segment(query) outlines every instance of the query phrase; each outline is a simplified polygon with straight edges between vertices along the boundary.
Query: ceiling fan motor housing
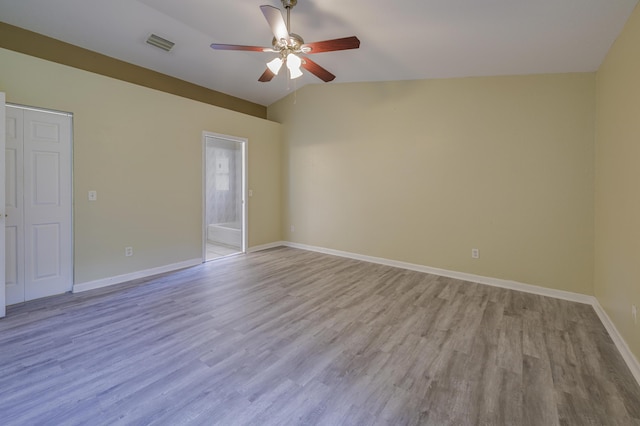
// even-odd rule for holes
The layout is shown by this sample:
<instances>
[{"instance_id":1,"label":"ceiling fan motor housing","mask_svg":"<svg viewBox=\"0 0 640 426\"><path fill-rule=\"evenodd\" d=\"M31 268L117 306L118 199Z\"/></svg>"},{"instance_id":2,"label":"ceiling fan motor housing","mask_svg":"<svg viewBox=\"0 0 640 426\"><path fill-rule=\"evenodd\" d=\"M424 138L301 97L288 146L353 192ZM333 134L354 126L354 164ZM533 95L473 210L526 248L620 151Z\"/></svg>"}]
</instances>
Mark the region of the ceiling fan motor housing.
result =
<instances>
[{"instance_id":1,"label":"ceiling fan motor housing","mask_svg":"<svg viewBox=\"0 0 640 426\"><path fill-rule=\"evenodd\" d=\"M304 41L300 35L293 33L289 33L289 40L277 40L274 36L272 43L274 50L282 52L283 51L288 50L292 53L299 52L301 51L301 47L304 43Z\"/></svg>"}]
</instances>

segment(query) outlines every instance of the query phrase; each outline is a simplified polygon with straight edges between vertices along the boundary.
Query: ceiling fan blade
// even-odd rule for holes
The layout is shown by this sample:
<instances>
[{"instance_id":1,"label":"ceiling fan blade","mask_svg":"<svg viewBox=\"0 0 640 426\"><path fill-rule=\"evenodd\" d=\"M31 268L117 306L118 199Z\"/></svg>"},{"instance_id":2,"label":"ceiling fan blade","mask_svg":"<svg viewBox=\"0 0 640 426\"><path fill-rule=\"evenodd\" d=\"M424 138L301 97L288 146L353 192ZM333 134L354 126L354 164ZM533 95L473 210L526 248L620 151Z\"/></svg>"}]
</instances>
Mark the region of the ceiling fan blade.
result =
<instances>
[{"instance_id":1,"label":"ceiling fan blade","mask_svg":"<svg viewBox=\"0 0 640 426\"><path fill-rule=\"evenodd\" d=\"M335 79L336 76L331 73L327 70L311 60L305 57L302 61L302 67L319 78L325 82L329 82Z\"/></svg>"},{"instance_id":2,"label":"ceiling fan blade","mask_svg":"<svg viewBox=\"0 0 640 426\"><path fill-rule=\"evenodd\" d=\"M279 41L283 39L286 40L290 37L287 28L287 27L280 9L267 5L261 5L260 8L268 23L277 41Z\"/></svg>"},{"instance_id":3,"label":"ceiling fan blade","mask_svg":"<svg viewBox=\"0 0 640 426\"><path fill-rule=\"evenodd\" d=\"M302 51L307 54L311 54L341 50L356 49L360 47L360 40L354 36L348 37L304 44L301 47Z\"/></svg>"},{"instance_id":4,"label":"ceiling fan blade","mask_svg":"<svg viewBox=\"0 0 640 426\"><path fill-rule=\"evenodd\" d=\"M268 68L266 68L265 72L262 74L258 80L260 82L268 82L272 80L275 76L275 74Z\"/></svg>"},{"instance_id":5,"label":"ceiling fan blade","mask_svg":"<svg viewBox=\"0 0 640 426\"><path fill-rule=\"evenodd\" d=\"M247 46L241 45L223 44L214 43L209 46L216 50L223 50L246 51L267 52L271 52L275 51L272 48L255 46Z\"/></svg>"}]
</instances>

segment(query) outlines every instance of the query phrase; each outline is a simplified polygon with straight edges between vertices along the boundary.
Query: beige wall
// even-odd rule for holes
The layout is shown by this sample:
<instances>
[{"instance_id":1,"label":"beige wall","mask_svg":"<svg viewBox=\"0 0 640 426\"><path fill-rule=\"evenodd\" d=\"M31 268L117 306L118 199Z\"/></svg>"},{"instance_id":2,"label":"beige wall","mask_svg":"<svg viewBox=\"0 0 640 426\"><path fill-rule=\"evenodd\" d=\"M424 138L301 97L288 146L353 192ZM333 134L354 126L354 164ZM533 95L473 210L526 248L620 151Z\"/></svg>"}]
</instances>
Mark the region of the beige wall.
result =
<instances>
[{"instance_id":1,"label":"beige wall","mask_svg":"<svg viewBox=\"0 0 640 426\"><path fill-rule=\"evenodd\" d=\"M595 294L636 356L640 359L640 322L635 326L631 314L631 305L635 304L640 310L640 56L637 51L640 44L640 8L636 8L597 74L597 107L595 225Z\"/></svg>"},{"instance_id":2,"label":"beige wall","mask_svg":"<svg viewBox=\"0 0 640 426\"><path fill-rule=\"evenodd\" d=\"M575 292L593 295L593 215L595 75L579 74L481 78L382 83L311 85L269 107L267 117L283 123L285 175L284 238L300 243ZM480 259L471 259L471 248L480 248Z\"/></svg>"},{"instance_id":3,"label":"beige wall","mask_svg":"<svg viewBox=\"0 0 640 426\"><path fill-rule=\"evenodd\" d=\"M74 214L75 282L80 283L198 258L202 253L202 131L208 131L249 138L249 185L255 195L249 200L249 245L253 246L281 240L281 130L279 124L146 88L6 50L0 48L0 91L6 92L8 102L74 112ZM91 189L98 191L98 202L88 202L86 192ZM135 255L129 258L124 256L124 246L133 246Z\"/></svg>"}]
</instances>

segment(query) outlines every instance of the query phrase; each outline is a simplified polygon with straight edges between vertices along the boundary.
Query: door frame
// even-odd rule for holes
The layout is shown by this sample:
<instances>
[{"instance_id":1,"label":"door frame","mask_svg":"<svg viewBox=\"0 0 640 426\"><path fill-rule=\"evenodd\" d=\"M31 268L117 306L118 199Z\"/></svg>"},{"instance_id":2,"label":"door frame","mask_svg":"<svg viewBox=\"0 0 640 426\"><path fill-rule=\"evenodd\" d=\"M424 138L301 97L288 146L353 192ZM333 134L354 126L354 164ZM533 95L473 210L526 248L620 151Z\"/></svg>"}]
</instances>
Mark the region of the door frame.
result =
<instances>
[{"instance_id":1,"label":"door frame","mask_svg":"<svg viewBox=\"0 0 640 426\"><path fill-rule=\"evenodd\" d=\"M6 96L4 92L0 92L0 162L3 166L3 171L0 178L0 271L3 271L0 274L0 318L6 316L6 302L5 265L6 248L5 243L5 210L6 206L5 199L5 193L6 189L5 182L6 178L5 173L5 157L6 119L5 104Z\"/></svg>"},{"instance_id":2,"label":"door frame","mask_svg":"<svg viewBox=\"0 0 640 426\"><path fill-rule=\"evenodd\" d=\"M214 138L226 140L240 145L242 158L241 163L242 172L241 175L241 195L242 215L241 222L242 242L241 253L246 253L248 249L248 189L248 139L240 137L228 135L207 131L203 131L202 138L202 222L201 226L202 246L202 262L206 263L206 247L207 235L206 204L207 192L206 177L207 173L206 160L206 152L207 138Z\"/></svg>"}]
</instances>

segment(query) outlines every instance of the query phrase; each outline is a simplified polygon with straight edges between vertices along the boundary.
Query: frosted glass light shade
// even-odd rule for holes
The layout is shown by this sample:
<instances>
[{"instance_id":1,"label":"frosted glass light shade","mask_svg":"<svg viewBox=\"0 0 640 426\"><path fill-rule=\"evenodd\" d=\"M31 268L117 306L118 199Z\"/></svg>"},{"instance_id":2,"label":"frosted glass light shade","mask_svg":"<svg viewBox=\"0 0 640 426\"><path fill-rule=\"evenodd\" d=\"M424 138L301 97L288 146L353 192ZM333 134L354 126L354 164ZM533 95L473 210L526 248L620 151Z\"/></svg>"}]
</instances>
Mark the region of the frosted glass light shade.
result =
<instances>
[{"instance_id":1,"label":"frosted glass light shade","mask_svg":"<svg viewBox=\"0 0 640 426\"><path fill-rule=\"evenodd\" d=\"M267 63L267 66L272 73L273 71L273 74L277 75L281 67L283 62L281 58L276 58L271 61Z\"/></svg>"},{"instance_id":2,"label":"frosted glass light shade","mask_svg":"<svg viewBox=\"0 0 640 426\"><path fill-rule=\"evenodd\" d=\"M302 62L300 58L294 54L289 54L287 57L287 66L289 70L290 74L290 78L293 79L297 78L303 75L302 71L300 69Z\"/></svg>"}]
</instances>

